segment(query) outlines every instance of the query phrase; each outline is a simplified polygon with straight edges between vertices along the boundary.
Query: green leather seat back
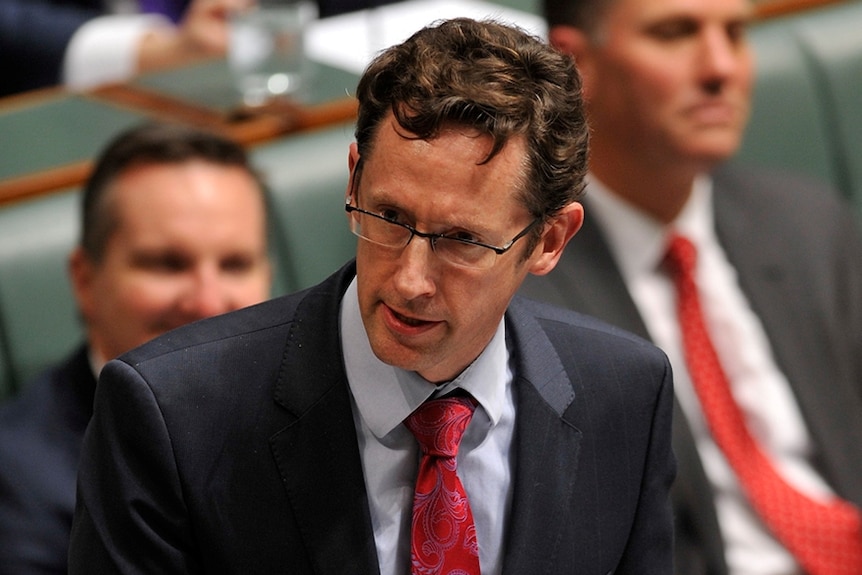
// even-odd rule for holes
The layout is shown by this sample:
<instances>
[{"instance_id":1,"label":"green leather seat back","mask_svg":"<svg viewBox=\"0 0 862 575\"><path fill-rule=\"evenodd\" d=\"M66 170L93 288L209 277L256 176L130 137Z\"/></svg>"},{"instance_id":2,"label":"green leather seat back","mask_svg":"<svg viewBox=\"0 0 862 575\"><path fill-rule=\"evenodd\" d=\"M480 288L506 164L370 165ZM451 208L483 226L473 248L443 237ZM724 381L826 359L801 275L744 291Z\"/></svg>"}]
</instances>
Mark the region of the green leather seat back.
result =
<instances>
[{"instance_id":1,"label":"green leather seat back","mask_svg":"<svg viewBox=\"0 0 862 575\"><path fill-rule=\"evenodd\" d=\"M825 120L831 131L834 150L833 161L836 184L862 212L862 2L853 2L812 12L810 17L798 20L798 37L812 69L812 74L822 94Z\"/></svg>"},{"instance_id":2,"label":"green leather seat back","mask_svg":"<svg viewBox=\"0 0 862 575\"><path fill-rule=\"evenodd\" d=\"M793 169L828 182L834 182L836 176L832 161L834 147L821 103L816 79L812 75L806 57L797 41L794 24L798 16L780 18L753 25L750 31L750 38L755 58L756 72L751 117L741 148L735 158L737 162L780 169Z\"/></svg>"},{"instance_id":3,"label":"green leather seat back","mask_svg":"<svg viewBox=\"0 0 862 575\"><path fill-rule=\"evenodd\" d=\"M0 393L15 392L28 379L72 350L82 339L83 330L78 318L71 289L67 277L67 258L77 239L78 227L78 192L67 191L11 205L0 210L0 337L5 355L3 370L0 374Z\"/></svg>"},{"instance_id":4,"label":"green leather seat back","mask_svg":"<svg viewBox=\"0 0 862 575\"><path fill-rule=\"evenodd\" d=\"M314 132L299 134L252 150L252 159L266 181L270 198L281 271L286 277L287 291L294 291L308 287L322 280L355 255L356 238L349 230L344 209L345 194L348 181L348 146L353 140L353 124L344 124Z\"/></svg>"},{"instance_id":5,"label":"green leather seat back","mask_svg":"<svg viewBox=\"0 0 862 575\"><path fill-rule=\"evenodd\" d=\"M757 62L757 77L754 93L752 117L741 148L734 159L736 163L759 165L800 172L831 184L855 204L862 217L862 1L853 1L805 11L755 24L749 32Z\"/></svg>"}]
</instances>

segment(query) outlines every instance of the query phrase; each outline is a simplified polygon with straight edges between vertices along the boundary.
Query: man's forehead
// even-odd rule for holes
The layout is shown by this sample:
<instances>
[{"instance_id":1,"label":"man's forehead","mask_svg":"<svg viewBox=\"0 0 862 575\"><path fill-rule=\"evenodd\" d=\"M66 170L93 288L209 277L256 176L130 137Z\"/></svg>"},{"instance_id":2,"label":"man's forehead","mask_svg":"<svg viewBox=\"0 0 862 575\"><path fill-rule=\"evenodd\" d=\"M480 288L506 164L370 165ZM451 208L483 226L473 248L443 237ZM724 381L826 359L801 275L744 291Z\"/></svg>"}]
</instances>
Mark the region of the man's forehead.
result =
<instances>
[{"instance_id":1,"label":"man's forehead","mask_svg":"<svg viewBox=\"0 0 862 575\"><path fill-rule=\"evenodd\" d=\"M747 19L751 17L753 9L749 0L616 0L610 4L610 13L630 15L645 21L658 21L666 19L685 18L696 20L708 19L731 20Z\"/></svg>"},{"instance_id":2,"label":"man's forehead","mask_svg":"<svg viewBox=\"0 0 862 575\"><path fill-rule=\"evenodd\" d=\"M497 180L498 185L495 189L501 194L508 194L520 204L529 172L528 142L525 136L519 134L511 137L491 156L494 146L493 137L473 126L454 122L446 123L435 136L427 139L418 139L398 125L394 118L389 118L377 131L370 153L362 159L365 166L357 183L362 187L362 194L367 201L397 204L402 190L400 176L403 170L411 171L414 166L420 171L427 166L423 161L423 155L427 152L431 163L439 163L447 154L451 154L449 165L453 170L468 163L478 169L474 172L475 178ZM391 187L385 182L392 179L399 184ZM405 163L405 157L412 160ZM412 148L406 153L404 148Z\"/></svg>"},{"instance_id":3,"label":"man's forehead","mask_svg":"<svg viewBox=\"0 0 862 575\"><path fill-rule=\"evenodd\" d=\"M416 142L418 148L445 145L449 142L462 138L471 143L476 150L481 152L482 160L489 160L488 156L494 148L494 135L480 128L469 123L452 120L444 120L433 136L424 139L420 138L399 123L391 113L382 120L380 125L373 135L373 142L366 154L365 162L381 151L380 156L385 157L388 145L397 144L401 142ZM495 158L504 148L510 149L517 154L527 158L527 139L525 135L516 133L507 136L498 150L494 154Z\"/></svg>"}]
</instances>

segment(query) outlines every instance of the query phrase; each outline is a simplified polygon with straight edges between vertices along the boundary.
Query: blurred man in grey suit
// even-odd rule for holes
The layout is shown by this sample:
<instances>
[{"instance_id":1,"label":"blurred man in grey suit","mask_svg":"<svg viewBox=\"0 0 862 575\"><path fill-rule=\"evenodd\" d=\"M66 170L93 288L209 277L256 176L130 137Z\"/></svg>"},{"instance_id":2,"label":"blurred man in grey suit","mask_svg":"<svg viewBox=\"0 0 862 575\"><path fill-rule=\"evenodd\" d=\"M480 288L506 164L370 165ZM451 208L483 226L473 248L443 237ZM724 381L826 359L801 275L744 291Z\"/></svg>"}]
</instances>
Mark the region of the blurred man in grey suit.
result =
<instances>
[{"instance_id":1,"label":"blurred man in grey suit","mask_svg":"<svg viewBox=\"0 0 862 575\"><path fill-rule=\"evenodd\" d=\"M665 256L670 237L684 235L697 249L696 283L710 335L745 424L784 482L811 499L856 504L853 553L859 558L858 506L862 499L862 245L850 211L838 202L834 192L790 176L718 168L737 148L748 117L754 63L745 33L751 9L745 0L545 0L551 43L574 58L582 71L593 137L585 207L585 224L550 276L528 278L521 293L596 315L653 340L667 352L675 369L677 408L673 441L680 469L674 490L677 572L686 575L786 575L816 571L762 516L715 436L695 389L677 318L675 290ZM851 559L838 561L848 573L859 572Z\"/></svg>"}]
</instances>

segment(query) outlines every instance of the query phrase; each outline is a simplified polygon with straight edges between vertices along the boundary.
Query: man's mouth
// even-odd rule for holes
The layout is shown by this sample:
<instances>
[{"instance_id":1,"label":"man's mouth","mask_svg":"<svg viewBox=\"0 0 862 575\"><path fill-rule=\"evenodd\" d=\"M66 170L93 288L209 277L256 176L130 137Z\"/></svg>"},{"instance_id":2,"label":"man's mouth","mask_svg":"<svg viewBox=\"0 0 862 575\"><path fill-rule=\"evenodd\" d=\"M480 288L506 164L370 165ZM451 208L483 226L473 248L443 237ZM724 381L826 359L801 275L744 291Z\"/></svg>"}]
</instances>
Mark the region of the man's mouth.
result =
<instances>
[{"instance_id":1,"label":"man's mouth","mask_svg":"<svg viewBox=\"0 0 862 575\"><path fill-rule=\"evenodd\" d=\"M694 118L705 124L720 125L725 125L735 123L737 116L737 112L736 108L727 102L719 101L714 101L710 102L705 102L691 108L690 111Z\"/></svg>"},{"instance_id":2,"label":"man's mouth","mask_svg":"<svg viewBox=\"0 0 862 575\"><path fill-rule=\"evenodd\" d=\"M413 315L407 315L404 313L400 312L389 306L384 304L388 323L391 329L405 335L418 335L425 332L442 322L426 319L422 319Z\"/></svg>"},{"instance_id":3,"label":"man's mouth","mask_svg":"<svg viewBox=\"0 0 862 575\"><path fill-rule=\"evenodd\" d=\"M412 317L407 316L402 314L395 311L390 308L393 315L397 320L409 326L414 327L425 325L432 322Z\"/></svg>"}]
</instances>

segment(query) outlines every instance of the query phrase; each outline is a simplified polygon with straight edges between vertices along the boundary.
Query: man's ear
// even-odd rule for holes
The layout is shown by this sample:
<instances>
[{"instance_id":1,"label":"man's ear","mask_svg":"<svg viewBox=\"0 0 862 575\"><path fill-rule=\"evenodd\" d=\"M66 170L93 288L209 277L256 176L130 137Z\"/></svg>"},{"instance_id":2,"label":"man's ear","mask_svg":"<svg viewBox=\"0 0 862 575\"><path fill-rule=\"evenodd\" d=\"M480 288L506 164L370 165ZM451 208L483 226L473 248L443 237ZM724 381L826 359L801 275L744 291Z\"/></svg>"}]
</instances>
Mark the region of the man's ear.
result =
<instances>
[{"instance_id":1,"label":"man's ear","mask_svg":"<svg viewBox=\"0 0 862 575\"><path fill-rule=\"evenodd\" d=\"M591 45L589 37L581 30L573 26L561 25L553 26L549 31L548 36L550 44L559 51L572 57L575 61L582 78L584 79L584 90L586 92L590 82L590 78L594 73L590 56L590 51Z\"/></svg>"},{"instance_id":2,"label":"man's ear","mask_svg":"<svg viewBox=\"0 0 862 575\"><path fill-rule=\"evenodd\" d=\"M549 43L560 52L573 56L577 61L586 46L587 40L584 33L579 29L575 27L566 25L556 25L551 28L548 33Z\"/></svg>"},{"instance_id":3,"label":"man's ear","mask_svg":"<svg viewBox=\"0 0 862 575\"><path fill-rule=\"evenodd\" d=\"M548 223L534 251L531 264L528 271L535 275L544 275L550 272L555 267L561 256L565 247L578 231L583 223L584 213L583 206L578 202L573 202L564 208Z\"/></svg>"},{"instance_id":4,"label":"man's ear","mask_svg":"<svg viewBox=\"0 0 862 575\"><path fill-rule=\"evenodd\" d=\"M348 161L349 177L345 197L345 201L348 200L354 188L354 180L355 170L359 160L358 146L356 142L352 142L349 147Z\"/></svg>"},{"instance_id":5,"label":"man's ear","mask_svg":"<svg viewBox=\"0 0 862 575\"><path fill-rule=\"evenodd\" d=\"M86 321L91 316L94 303L95 295L93 285L95 273L95 265L91 259L79 245L72 252L69 257L68 264L68 270L70 282L79 311Z\"/></svg>"}]
</instances>

